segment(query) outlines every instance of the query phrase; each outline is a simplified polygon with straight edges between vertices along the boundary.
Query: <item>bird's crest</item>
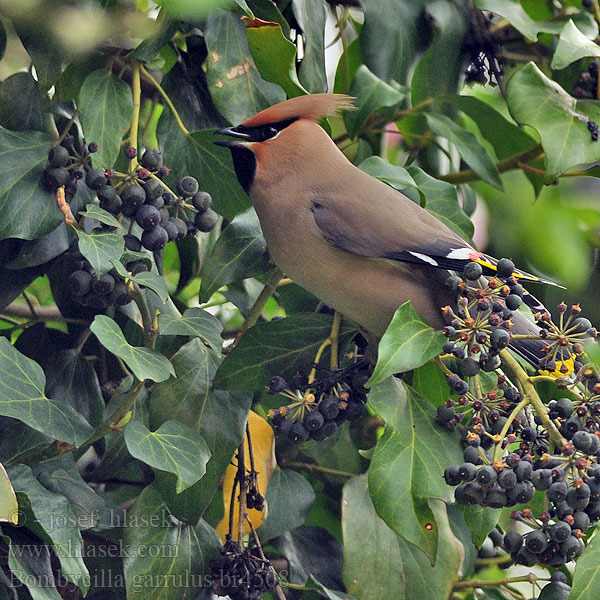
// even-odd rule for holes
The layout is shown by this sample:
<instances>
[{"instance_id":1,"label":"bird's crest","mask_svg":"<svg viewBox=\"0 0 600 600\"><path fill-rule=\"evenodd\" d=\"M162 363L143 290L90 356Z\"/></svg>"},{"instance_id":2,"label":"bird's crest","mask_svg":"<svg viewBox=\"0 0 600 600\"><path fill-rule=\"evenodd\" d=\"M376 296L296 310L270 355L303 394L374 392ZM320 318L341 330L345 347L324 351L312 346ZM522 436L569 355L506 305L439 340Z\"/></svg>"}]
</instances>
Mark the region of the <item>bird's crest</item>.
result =
<instances>
[{"instance_id":1,"label":"bird's crest","mask_svg":"<svg viewBox=\"0 0 600 600\"><path fill-rule=\"evenodd\" d=\"M334 115L342 110L350 110L354 108L352 103L353 97L340 94L319 93L310 95L295 97L270 107L249 118L241 124L245 127L256 127L293 119L307 119L317 122L320 118Z\"/></svg>"}]
</instances>

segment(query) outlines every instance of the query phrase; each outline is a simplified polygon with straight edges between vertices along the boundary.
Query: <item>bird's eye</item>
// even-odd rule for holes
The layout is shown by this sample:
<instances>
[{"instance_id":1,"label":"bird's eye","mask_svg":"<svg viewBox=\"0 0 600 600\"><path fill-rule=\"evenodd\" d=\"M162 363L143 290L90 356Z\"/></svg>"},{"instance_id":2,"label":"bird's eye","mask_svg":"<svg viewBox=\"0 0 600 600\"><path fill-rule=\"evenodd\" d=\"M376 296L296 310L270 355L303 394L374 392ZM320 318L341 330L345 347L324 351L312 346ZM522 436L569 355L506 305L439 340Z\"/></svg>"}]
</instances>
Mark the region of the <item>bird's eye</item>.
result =
<instances>
[{"instance_id":1,"label":"bird's eye","mask_svg":"<svg viewBox=\"0 0 600 600\"><path fill-rule=\"evenodd\" d=\"M274 136L278 133L278 130L274 127L270 126L266 128L265 133L265 138L268 139Z\"/></svg>"}]
</instances>

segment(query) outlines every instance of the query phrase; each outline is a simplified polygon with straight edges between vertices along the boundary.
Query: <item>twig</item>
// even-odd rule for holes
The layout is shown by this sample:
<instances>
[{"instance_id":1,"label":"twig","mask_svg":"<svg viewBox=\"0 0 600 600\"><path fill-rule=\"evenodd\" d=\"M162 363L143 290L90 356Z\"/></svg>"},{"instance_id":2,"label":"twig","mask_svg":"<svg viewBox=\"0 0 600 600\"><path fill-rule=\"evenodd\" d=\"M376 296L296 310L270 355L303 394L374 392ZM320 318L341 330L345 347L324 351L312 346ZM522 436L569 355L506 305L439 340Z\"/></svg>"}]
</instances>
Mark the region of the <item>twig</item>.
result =
<instances>
[{"instance_id":1,"label":"twig","mask_svg":"<svg viewBox=\"0 0 600 600\"><path fill-rule=\"evenodd\" d=\"M133 105L133 110L129 135L129 145L137 151L138 147L139 120L141 105L141 86L140 71L141 65L139 61L134 58L132 66L132 83ZM130 160L129 172L132 173L138 163L135 157Z\"/></svg>"},{"instance_id":2,"label":"twig","mask_svg":"<svg viewBox=\"0 0 600 600\"><path fill-rule=\"evenodd\" d=\"M236 476L240 486L239 501L238 535L238 542L242 547L245 533L244 521L247 516L246 487L245 464L245 437L243 437L237 452L238 460L238 468Z\"/></svg>"},{"instance_id":3,"label":"twig","mask_svg":"<svg viewBox=\"0 0 600 600\"><path fill-rule=\"evenodd\" d=\"M305 469L309 471L314 471L348 478L352 478L357 476L357 474L349 472L321 466L316 464L297 462L286 462L283 466L292 468L296 468Z\"/></svg>"},{"instance_id":4,"label":"twig","mask_svg":"<svg viewBox=\"0 0 600 600\"><path fill-rule=\"evenodd\" d=\"M141 65L141 71L146 78L150 81L164 99L167 105L173 114L178 126L183 134L187 136L190 134L189 130L186 128L172 102L167 94L155 78Z\"/></svg>"},{"instance_id":5,"label":"twig","mask_svg":"<svg viewBox=\"0 0 600 600\"><path fill-rule=\"evenodd\" d=\"M454 589L482 587L495 587L512 583L525 582L533 583L537 581L548 581L550 578L541 578L532 573L529 573L525 575L512 577L507 577L503 579L494 580L476 579L472 579L463 581L459 581L454 584Z\"/></svg>"},{"instance_id":6,"label":"twig","mask_svg":"<svg viewBox=\"0 0 600 600\"><path fill-rule=\"evenodd\" d=\"M145 297L137 283L132 282L135 293L133 298L139 308L142 319L143 327L144 345L151 348L154 348L155 342L155 332L153 326L153 321Z\"/></svg>"}]
</instances>

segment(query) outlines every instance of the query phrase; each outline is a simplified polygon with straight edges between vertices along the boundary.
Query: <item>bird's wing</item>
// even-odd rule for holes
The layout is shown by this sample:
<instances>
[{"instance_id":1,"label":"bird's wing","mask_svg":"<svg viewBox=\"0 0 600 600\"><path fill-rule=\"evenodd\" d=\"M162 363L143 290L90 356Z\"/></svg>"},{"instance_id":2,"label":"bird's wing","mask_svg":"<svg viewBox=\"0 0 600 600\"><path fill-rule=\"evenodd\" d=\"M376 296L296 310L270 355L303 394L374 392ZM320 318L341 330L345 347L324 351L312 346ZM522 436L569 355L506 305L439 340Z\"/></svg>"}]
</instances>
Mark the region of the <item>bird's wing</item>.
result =
<instances>
[{"instance_id":1,"label":"bird's wing","mask_svg":"<svg viewBox=\"0 0 600 600\"><path fill-rule=\"evenodd\" d=\"M484 275L494 275L497 270L497 260L473 248L433 216L408 199L401 194L393 192L398 202L397 209L388 203L380 203L381 213L373 210L357 215L357 206L341 202L331 202L326 198L320 197L312 202L311 210L319 232L329 243L354 254L374 258L381 258L430 266L460 272L470 262L476 262L482 266ZM519 280L553 285L557 284L521 270L515 269L514 276Z\"/></svg>"}]
</instances>

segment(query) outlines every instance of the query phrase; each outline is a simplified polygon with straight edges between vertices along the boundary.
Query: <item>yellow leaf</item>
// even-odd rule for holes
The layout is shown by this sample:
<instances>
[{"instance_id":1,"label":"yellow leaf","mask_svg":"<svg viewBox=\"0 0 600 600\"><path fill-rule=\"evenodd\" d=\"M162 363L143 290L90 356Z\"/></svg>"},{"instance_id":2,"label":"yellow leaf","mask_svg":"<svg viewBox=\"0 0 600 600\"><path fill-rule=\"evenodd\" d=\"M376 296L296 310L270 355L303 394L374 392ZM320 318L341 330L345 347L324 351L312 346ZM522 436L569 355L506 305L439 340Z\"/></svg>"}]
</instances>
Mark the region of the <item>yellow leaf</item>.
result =
<instances>
[{"instance_id":1,"label":"yellow leaf","mask_svg":"<svg viewBox=\"0 0 600 600\"><path fill-rule=\"evenodd\" d=\"M266 420L251 410L248 417L248 423L252 444L255 464L255 468L258 472L258 487L261 494L265 497L268 482L276 465L274 453L274 435L271 427ZM215 529L223 541L228 532L231 494L238 466L231 464L226 469L223 486L224 517ZM266 516L265 511L258 511L253 508L247 512L254 528L259 528ZM239 502L237 497L240 493L236 493L233 523L233 531L237 532L239 517ZM245 438L245 469L250 470L250 461L247 438Z\"/></svg>"},{"instance_id":2,"label":"yellow leaf","mask_svg":"<svg viewBox=\"0 0 600 600\"><path fill-rule=\"evenodd\" d=\"M16 496L7 474L2 464L0 464L0 522L8 522L14 525L18 525L19 515L18 504Z\"/></svg>"}]
</instances>

